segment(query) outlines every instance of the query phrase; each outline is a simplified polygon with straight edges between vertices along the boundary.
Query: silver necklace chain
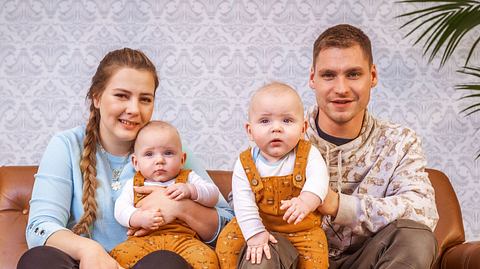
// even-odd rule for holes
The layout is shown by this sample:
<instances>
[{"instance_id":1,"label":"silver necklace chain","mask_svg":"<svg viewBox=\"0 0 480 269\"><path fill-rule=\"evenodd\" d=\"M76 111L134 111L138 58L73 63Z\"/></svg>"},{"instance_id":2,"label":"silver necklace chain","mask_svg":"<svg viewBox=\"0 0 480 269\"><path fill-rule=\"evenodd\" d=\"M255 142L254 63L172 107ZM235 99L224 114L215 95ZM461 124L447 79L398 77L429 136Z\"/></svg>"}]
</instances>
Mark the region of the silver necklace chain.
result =
<instances>
[{"instance_id":1,"label":"silver necklace chain","mask_svg":"<svg viewBox=\"0 0 480 269\"><path fill-rule=\"evenodd\" d=\"M129 160L128 155L125 159L121 167L117 168L112 168L110 161L107 155L107 151L105 150L101 144L99 144L99 147L102 154L102 157L105 159L109 169L111 170L112 178L111 183L110 185L112 190L116 191L122 188L121 183L119 180L121 174Z\"/></svg>"}]
</instances>

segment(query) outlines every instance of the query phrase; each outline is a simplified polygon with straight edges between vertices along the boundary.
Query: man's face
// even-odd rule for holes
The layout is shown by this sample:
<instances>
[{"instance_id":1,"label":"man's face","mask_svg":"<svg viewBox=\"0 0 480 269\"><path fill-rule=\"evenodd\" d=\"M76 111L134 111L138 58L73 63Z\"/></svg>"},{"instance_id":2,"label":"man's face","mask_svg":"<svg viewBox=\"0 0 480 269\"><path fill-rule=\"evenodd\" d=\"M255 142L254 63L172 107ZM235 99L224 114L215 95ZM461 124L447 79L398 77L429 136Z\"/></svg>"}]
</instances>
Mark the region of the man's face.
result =
<instances>
[{"instance_id":1,"label":"man's face","mask_svg":"<svg viewBox=\"0 0 480 269\"><path fill-rule=\"evenodd\" d=\"M320 51L316 59L316 63L310 73L310 78L309 85L315 91L316 99L319 108L318 123L321 129L330 134L335 136L335 132L344 128L353 128L357 129L361 128L364 114L369 101L371 88L375 86L377 82L377 76L375 64L370 67L368 59L364 54L359 44L348 48L328 48Z\"/></svg>"}]
</instances>

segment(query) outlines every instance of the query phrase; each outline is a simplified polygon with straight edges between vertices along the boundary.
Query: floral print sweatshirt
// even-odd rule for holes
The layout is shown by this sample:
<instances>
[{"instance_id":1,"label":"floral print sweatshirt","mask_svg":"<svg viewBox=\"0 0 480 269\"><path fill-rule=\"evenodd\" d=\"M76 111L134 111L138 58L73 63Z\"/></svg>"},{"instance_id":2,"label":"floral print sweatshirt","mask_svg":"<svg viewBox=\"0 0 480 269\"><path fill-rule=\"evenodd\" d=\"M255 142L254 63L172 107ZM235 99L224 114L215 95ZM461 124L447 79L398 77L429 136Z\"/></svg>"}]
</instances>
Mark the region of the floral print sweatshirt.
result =
<instances>
[{"instance_id":1,"label":"floral print sweatshirt","mask_svg":"<svg viewBox=\"0 0 480 269\"><path fill-rule=\"evenodd\" d=\"M330 177L330 187L340 194L339 207L337 215L334 219L328 217L324 218L323 226L329 242L329 251L331 257L337 256L351 246L362 244L366 239L390 223L398 219L410 219L426 225L433 230L438 220L438 215L435 203L434 190L425 171L426 163L420 140L412 130L399 125L379 120L366 112L360 134L357 138L345 144L337 146L322 139L317 133L316 120L319 108L315 106L311 108L308 114L309 127L306 136L320 151L326 162Z\"/></svg>"}]
</instances>

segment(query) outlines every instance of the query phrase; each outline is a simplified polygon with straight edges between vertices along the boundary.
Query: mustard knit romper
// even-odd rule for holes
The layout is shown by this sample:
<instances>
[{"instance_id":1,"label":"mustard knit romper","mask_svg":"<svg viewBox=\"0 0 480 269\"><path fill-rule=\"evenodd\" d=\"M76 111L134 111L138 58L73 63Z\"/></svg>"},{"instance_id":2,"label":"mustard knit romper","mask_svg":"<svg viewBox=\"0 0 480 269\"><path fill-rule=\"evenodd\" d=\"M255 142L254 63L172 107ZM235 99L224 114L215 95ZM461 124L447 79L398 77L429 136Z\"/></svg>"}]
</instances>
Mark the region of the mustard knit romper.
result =
<instances>
[{"instance_id":1,"label":"mustard knit romper","mask_svg":"<svg viewBox=\"0 0 480 269\"><path fill-rule=\"evenodd\" d=\"M321 228L322 218L317 211L311 213L301 222L295 225L287 223L283 218L285 210L280 210L281 200L285 200L290 199L299 195L305 182L305 170L311 143L301 139L297 145L294 169L292 174L284 176L260 177L252 158L250 148L240 154L240 160L250 183L251 188L255 195L256 202L259 209L260 217L268 232L278 232L290 241L299 252L298 268L304 269L317 268L328 268L328 249L326 237L324 232ZM239 226L235 218L222 230L219 236L216 249L221 268L236 268L241 249L245 242Z\"/></svg>"},{"instance_id":2,"label":"mustard knit romper","mask_svg":"<svg viewBox=\"0 0 480 269\"><path fill-rule=\"evenodd\" d=\"M127 240L116 246L109 254L123 267L131 268L143 257L152 252L159 250L168 250L177 253L182 257L195 269L202 269L219 268L217 257L214 251L208 246L199 240L195 232L186 223L176 220L174 222L162 226L157 230L145 236L139 237L129 236ZM191 170L181 170L175 181L177 183L186 183ZM138 171L134 178L134 186L144 186L144 178ZM145 196L134 191L134 202L135 206Z\"/></svg>"}]
</instances>

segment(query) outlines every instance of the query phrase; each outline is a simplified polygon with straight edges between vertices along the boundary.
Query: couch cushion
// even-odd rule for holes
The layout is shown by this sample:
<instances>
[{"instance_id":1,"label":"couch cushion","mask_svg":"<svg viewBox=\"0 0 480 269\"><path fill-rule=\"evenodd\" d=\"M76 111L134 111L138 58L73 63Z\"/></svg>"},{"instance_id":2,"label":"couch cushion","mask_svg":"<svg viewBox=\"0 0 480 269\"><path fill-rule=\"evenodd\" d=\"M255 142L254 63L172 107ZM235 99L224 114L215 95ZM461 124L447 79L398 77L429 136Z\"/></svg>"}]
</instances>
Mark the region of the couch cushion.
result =
<instances>
[{"instance_id":1,"label":"couch cushion","mask_svg":"<svg viewBox=\"0 0 480 269\"><path fill-rule=\"evenodd\" d=\"M23 253L27 248L25 240L25 229L28 217L29 202L35 174L37 170L37 166L9 166L7 167L0 167L0 231L2 231L2 236L0 236L0 262L1 268L15 268L18 260ZM442 172L431 169L427 169L431 182L435 189L436 202L440 217L440 219L435 230L435 235L439 245L439 253L442 253L451 246L464 242L465 239L462 218L460 208L456 195L447 177ZM231 181L232 171L227 171L213 170L208 172L219 188L224 197L227 197L231 189Z\"/></svg>"},{"instance_id":2,"label":"couch cushion","mask_svg":"<svg viewBox=\"0 0 480 269\"><path fill-rule=\"evenodd\" d=\"M461 212L458 200L451 184L449 180L445 174L437 170L431 169L426 169L429 174L429 178L435 190L435 196L437 208L440 217L434 232L437 240L439 255L441 255L450 247L465 242L465 237ZM438 264L433 267L437 268Z\"/></svg>"},{"instance_id":3,"label":"couch cushion","mask_svg":"<svg viewBox=\"0 0 480 269\"><path fill-rule=\"evenodd\" d=\"M27 247L25 239L25 230L28 219L29 201L31 197L31 192L34 180L33 176L37 170L37 166L27 166L19 167L12 166L8 167L0 167L0 231L3 233L0 237L0 268L15 268L20 256L26 251Z\"/></svg>"},{"instance_id":4,"label":"couch cushion","mask_svg":"<svg viewBox=\"0 0 480 269\"><path fill-rule=\"evenodd\" d=\"M214 182L217 186L224 197L226 200L228 197L229 192L230 194L231 188L232 171L218 170L209 170L207 171Z\"/></svg>"}]
</instances>

